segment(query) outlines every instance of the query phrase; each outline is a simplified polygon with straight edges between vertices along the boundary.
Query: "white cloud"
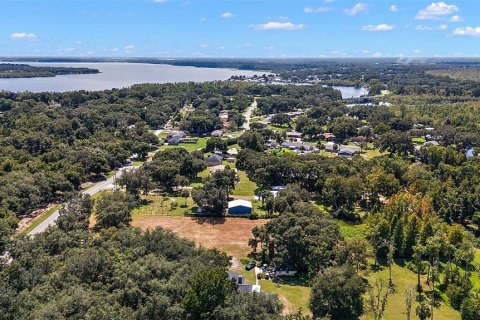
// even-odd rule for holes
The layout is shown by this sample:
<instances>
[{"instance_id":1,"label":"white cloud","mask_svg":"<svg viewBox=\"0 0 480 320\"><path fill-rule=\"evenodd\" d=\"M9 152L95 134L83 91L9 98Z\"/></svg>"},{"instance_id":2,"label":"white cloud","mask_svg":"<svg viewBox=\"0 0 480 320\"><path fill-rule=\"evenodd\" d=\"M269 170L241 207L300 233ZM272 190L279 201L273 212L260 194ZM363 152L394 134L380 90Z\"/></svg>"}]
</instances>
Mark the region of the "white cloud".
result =
<instances>
[{"instance_id":1,"label":"white cloud","mask_svg":"<svg viewBox=\"0 0 480 320\"><path fill-rule=\"evenodd\" d=\"M421 25L417 25L415 29L418 31L443 31L448 29L448 25L444 24L442 24L438 26L431 26Z\"/></svg>"},{"instance_id":2,"label":"white cloud","mask_svg":"<svg viewBox=\"0 0 480 320\"><path fill-rule=\"evenodd\" d=\"M415 54L420 54L421 52L422 51L418 49L414 49L413 52Z\"/></svg>"},{"instance_id":3,"label":"white cloud","mask_svg":"<svg viewBox=\"0 0 480 320\"><path fill-rule=\"evenodd\" d=\"M226 12L222 14L221 17L224 18L232 18L236 16L230 12Z\"/></svg>"},{"instance_id":4,"label":"white cloud","mask_svg":"<svg viewBox=\"0 0 480 320\"><path fill-rule=\"evenodd\" d=\"M304 10L305 13L322 13L327 12L332 10L332 8L331 7L321 6L319 7L305 7Z\"/></svg>"},{"instance_id":5,"label":"white cloud","mask_svg":"<svg viewBox=\"0 0 480 320\"><path fill-rule=\"evenodd\" d=\"M95 54L95 51L91 50L89 51L87 51L86 54L91 55Z\"/></svg>"},{"instance_id":6,"label":"white cloud","mask_svg":"<svg viewBox=\"0 0 480 320\"><path fill-rule=\"evenodd\" d=\"M366 54L370 53L370 51L365 49L361 51L362 53Z\"/></svg>"},{"instance_id":7,"label":"white cloud","mask_svg":"<svg viewBox=\"0 0 480 320\"><path fill-rule=\"evenodd\" d=\"M323 0L324 3L332 3L336 1L337 0Z\"/></svg>"},{"instance_id":8,"label":"white cloud","mask_svg":"<svg viewBox=\"0 0 480 320\"><path fill-rule=\"evenodd\" d=\"M433 2L428 6L424 9L420 10L415 18L415 19L420 20L441 20L446 18L446 16L453 14L459 10L456 5L450 5L443 2L436 2L438 3Z\"/></svg>"},{"instance_id":9,"label":"white cloud","mask_svg":"<svg viewBox=\"0 0 480 320\"><path fill-rule=\"evenodd\" d=\"M353 16L358 14L360 13L364 13L368 12L368 5L364 3L358 3L353 6L353 7L349 9L345 9L344 12L345 14Z\"/></svg>"},{"instance_id":10,"label":"white cloud","mask_svg":"<svg viewBox=\"0 0 480 320\"><path fill-rule=\"evenodd\" d=\"M219 49L221 50L225 50L225 47L224 46L220 46Z\"/></svg>"},{"instance_id":11,"label":"white cloud","mask_svg":"<svg viewBox=\"0 0 480 320\"><path fill-rule=\"evenodd\" d=\"M27 34L28 33L21 33L12 33L10 36L11 39L17 40L21 40L25 39L29 40L33 40L37 39L37 36L35 34L31 33Z\"/></svg>"},{"instance_id":12,"label":"white cloud","mask_svg":"<svg viewBox=\"0 0 480 320\"><path fill-rule=\"evenodd\" d=\"M389 10L392 12L397 12L398 10L398 9L397 5L393 4L391 6L390 4Z\"/></svg>"},{"instance_id":13,"label":"white cloud","mask_svg":"<svg viewBox=\"0 0 480 320\"><path fill-rule=\"evenodd\" d=\"M207 44L200 44L200 47L203 48L207 48L210 46Z\"/></svg>"},{"instance_id":14,"label":"white cloud","mask_svg":"<svg viewBox=\"0 0 480 320\"><path fill-rule=\"evenodd\" d=\"M201 19L200 17L200 22L204 22L207 21L207 18L203 17Z\"/></svg>"},{"instance_id":15,"label":"white cloud","mask_svg":"<svg viewBox=\"0 0 480 320\"><path fill-rule=\"evenodd\" d=\"M113 48L109 51L113 52L117 52L118 50L118 48Z\"/></svg>"},{"instance_id":16,"label":"white cloud","mask_svg":"<svg viewBox=\"0 0 480 320\"><path fill-rule=\"evenodd\" d=\"M377 25L367 25L362 27L362 30L365 31L389 31L394 29L395 27L395 26L387 24L381 24Z\"/></svg>"},{"instance_id":17,"label":"white cloud","mask_svg":"<svg viewBox=\"0 0 480 320\"><path fill-rule=\"evenodd\" d=\"M455 15L453 16L447 21L452 22L462 22L464 21L463 17L462 17L458 15Z\"/></svg>"},{"instance_id":18,"label":"white cloud","mask_svg":"<svg viewBox=\"0 0 480 320\"><path fill-rule=\"evenodd\" d=\"M154 3L165 3L168 1L166 0L153 0Z\"/></svg>"},{"instance_id":19,"label":"white cloud","mask_svg":"<svg viewBox=\"0 0 480 320\"><path fill-rule=\"evenodd\" d=\"M300 30L304 28L304 24L294 24L290 22L276 22L272 21L264 24L252 25L248 26L256 30L290 30L288 31L295 30Z\"/></svg>"},{"instance_id":20,"label":"white cloud","mask_svg":"<svg viewBox=\"0 0 480 320\"><path fill-rule=\"evenodd\" d=\"M453 31L453 35L460 36L480 36L480 27L465 27L463 28L458 28Z\"/></svg>"},{"instance_id":21,"label":"white cloud","mask_svg":"<svg viewBox=\"0 0 480 320\"><path fill-rule=\"evenodd\" d=\"M124 50L132 50L136 47L133 45L128 45L124 47Z\"/></svg>"},{"instance_id":22,"label":"white cloud","mask_svg":"<svg viewBox=\"0 0 480 320\"><path fill-rule=\"evenodd\" d=\"M381 57L382 55L383 54L379 52L375 52L377 53L372 54L372 57Z\"/></svg>"}]
</instances>

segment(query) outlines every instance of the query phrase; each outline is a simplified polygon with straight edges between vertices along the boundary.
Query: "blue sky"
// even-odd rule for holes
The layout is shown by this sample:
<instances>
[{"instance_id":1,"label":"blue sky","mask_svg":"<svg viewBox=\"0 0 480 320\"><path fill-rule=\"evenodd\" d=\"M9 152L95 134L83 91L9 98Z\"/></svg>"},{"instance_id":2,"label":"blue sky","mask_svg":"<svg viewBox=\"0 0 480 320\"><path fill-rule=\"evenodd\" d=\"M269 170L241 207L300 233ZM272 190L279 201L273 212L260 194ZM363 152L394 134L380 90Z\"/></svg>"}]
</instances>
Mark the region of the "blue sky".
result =
<instances>
[{"instance_id":1,"label":"blue sky","mask_svg":"<svg viewBox=\"0 0 480 320\"><path fill-rule=\"evenodd\" d=\"M292 0L63 0L0 0L0 56L20 55L142 57L341 57L436 56L480 56L480 0L467 1L461 0L438 2L415 0L368 1L324 0L310 1Z\"/></svg>"}]
</instances>

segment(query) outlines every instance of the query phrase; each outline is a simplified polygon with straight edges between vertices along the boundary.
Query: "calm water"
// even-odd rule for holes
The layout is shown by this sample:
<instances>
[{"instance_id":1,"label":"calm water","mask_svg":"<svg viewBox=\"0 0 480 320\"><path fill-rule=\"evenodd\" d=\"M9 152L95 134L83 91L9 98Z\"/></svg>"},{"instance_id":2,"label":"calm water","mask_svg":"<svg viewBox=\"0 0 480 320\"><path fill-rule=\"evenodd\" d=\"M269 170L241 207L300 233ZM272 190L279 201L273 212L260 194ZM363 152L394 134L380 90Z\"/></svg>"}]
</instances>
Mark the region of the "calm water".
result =
<instances>
[{"instance_id":1,"label":"calm water","mask_svg":"<svg viewBox=\"0 0 480 320\"><path fill-rule=\"evenodd\" d=\"M37 92L52 91L61 92L79 90L87 90L92 91L127 87L132 85L141 83L194 82L202 82L218 80L226 80L235 75L244 75L246 76L261 75L265 73L263 72L214 68L203 68L176 66L156 64L128 63L39 63L29 62L25 64L36 66L88 67L100 70L100 74L68 75L63 75L47 78L2 79L0 79L0 90L19 92L24 91Z\"/></svg>"},{"instance_id":2,"label":"calm water","mask_svg":"<svg viewBox=\"0 0 480 320\"><path fill-rule=\"evenodd\" d=\"M353 98L358 98L364 95L365 95L369 94L367 89L362 87L358 88L345 86L333 86L333 88L334 88L341 91L343 100L344 99Z\"/></svg>"}]
</instances>

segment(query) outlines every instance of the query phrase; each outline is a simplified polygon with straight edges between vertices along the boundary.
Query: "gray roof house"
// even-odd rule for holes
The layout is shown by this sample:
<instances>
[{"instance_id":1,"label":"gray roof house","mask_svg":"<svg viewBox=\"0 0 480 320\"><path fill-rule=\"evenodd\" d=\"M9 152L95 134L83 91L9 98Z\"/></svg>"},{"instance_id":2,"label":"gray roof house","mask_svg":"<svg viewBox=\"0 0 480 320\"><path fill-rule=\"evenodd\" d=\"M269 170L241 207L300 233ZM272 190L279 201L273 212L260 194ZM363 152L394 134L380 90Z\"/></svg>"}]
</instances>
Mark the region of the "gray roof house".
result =
<instances>
[{"instance_id":1,"label":"gray roof house","mask_svg":"<svg viewBox=\"0 0 480 320\"><path fill-rule=\"evenodd\" d=\"M235 281L238 287L238 291L240 292L247 293L254 293L252 292L260 293L261 288L260 285L256 285L246 284L245 281L244 277L238 273L233 271L228 271L228 275L229 279Z\"/></svg>"},{"instance_id":2,"label":"gray roof house","mask_svg":"<svg viewBox=\"0 0 480 320\"><path fill-rule=\"evenodd\" d=\"M222 137L223 133L223 131L221 130L215 130L211 132L211 136L214 137Z\"/></svg>"},{"instance_id":3,"label":"gray roof house","mask_svg":"<svg viewBox=\"0 0 480 320\"><path fill-rule=\"evenodd\" d=\"M222 164L223 157L221 155L217 154L212 154L212 155L208 157L205 161L206 165L210 167L211 166L217 166Z\"/></svg>"},{"instance_id":4,"label":"gray roof house","mask_svg":"<svg viewBox=\"0 0 480 320\"><path fill-rule=\"evenodd\" d=\"M176 130L173 130L169 131L167 135L167 139L171 138L175 136L181 136L179 137L184 138L188 135L185 132Z\"/></svg>"},{"instance_id":5,"label":"gray roof house","mask_svg":"<svg viewBox=\"0 0 480 320\"><path fill-rule=\"evenodd\" d=\"M355 155L360 154L360 149L359 147L351 146L341 146L339 150L338 155L344 157L352 157Z\"/></svg>"}]
</instances>

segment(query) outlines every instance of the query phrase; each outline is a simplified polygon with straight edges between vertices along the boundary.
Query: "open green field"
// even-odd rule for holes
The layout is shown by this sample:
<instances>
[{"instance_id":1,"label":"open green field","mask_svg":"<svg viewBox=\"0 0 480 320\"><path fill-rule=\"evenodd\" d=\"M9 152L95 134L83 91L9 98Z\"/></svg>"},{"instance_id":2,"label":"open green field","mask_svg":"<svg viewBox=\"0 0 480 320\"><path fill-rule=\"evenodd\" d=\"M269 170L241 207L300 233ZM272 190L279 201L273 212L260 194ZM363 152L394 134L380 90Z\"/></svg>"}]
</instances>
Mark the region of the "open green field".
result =
<instances>
[{"instance_id":1,"label":"open green field","mask_svg":"<svg viewBox=\"0 0 480 320\"><path fill-rule=\"evenodd\" d=\"M392 268L392 277L395 288L395 292L389 295L386 310L384 316L384 320L402 320L406 319L405 310L405 299L404 295L405 289L410 288L415 289L417 279L415 273L395 263ZM460 314L444 302L441 302L440 308L434 309L434 319L439 320L451 320L460 319ZM384 267L381 271L375 272L369 271L362 274L364 276L368 279L370 284L374 284L376 279L382 279L386 286L388 282L388 268ZM418 304L415 301L412 307L412 319L418 319L415 315L415 309ZM367 312L362 318L367 320L374 319L372 314ZM425 283L425 276L422 276L422 282ZM424 285L424 291L428 290L427 285Z\"/></svg>"},{"instance_id":2,"label":"open green field","mask_svg":"<svg viewBox=\"0 0 480 320\"><path fill-rule=\"evenodd\" d=\"M412 142L415 144L423 144L427 141L423 138L417 137L413 138L412 137Z\"/></svg>"},{"instance_id":3,"label":"open green field","mask_svg":"<svg viewBox=\"0 0 480 320\"><path fill-rule=\"evenodd\" d=\"M159 150L163 150L171 148L175 148L182 147L189 151L192 151L204 148L206 147L206 143L208 139L209 138L198 138L197 143L194 144L190 143L181 143L177 145L168 146L164 146L166 145L160 147Z\"/></svg>"},{"instance_id":4,"label":"open green field","mask_svg":"<svg viewBox=\"0 0 480 320\"><path fill-rule=\"evenodd\" d=\"M254 196L254 191L255 191L257 187L256 183L250 180L249 179L244 171L239 170L237 173L240 179L239 183L236 184L235 188L232 193L232 195L237 196Z\"/></svg>"},{"instance_id":5,"label":"open green field","mask_svg":"<svg viewBox=\"0 0 480 320\"><path fill-rule=\"evenodd\" d=\"M185 198L179 197L173 197L153 196L146 196L142 198L142 204L133 209L132 216L149 215L161 215L182 216L188 214L195 213L197 209L196 205L191 197L187 198L187 204L185 207Z\"/></svg>"}]
</instances>

